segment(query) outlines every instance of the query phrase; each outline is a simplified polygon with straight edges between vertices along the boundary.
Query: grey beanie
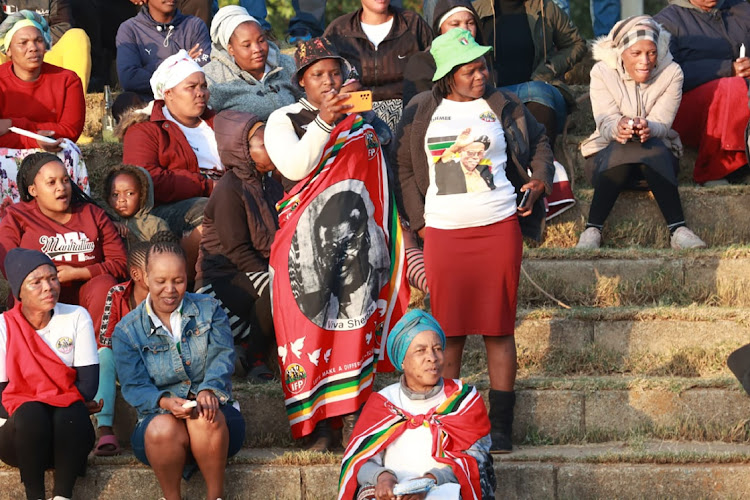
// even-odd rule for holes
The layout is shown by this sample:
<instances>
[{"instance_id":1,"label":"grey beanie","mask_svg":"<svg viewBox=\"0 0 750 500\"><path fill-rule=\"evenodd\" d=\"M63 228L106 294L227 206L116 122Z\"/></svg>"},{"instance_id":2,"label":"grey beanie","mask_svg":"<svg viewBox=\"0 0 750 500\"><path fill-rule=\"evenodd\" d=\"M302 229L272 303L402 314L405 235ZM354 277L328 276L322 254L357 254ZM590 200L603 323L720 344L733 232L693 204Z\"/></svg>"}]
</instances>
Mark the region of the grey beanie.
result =
<instances>
[{"instance_id":1,"label":"grey beanie","mask_svg":"<svg viewBox=\"0 0 750 500\"><path fill-rule=\"evenodd\" d=\"M55 268L55 265L49 257L41 251L22 248L14 248L7 253L4 263L7 280L10 284L12 292L15 298L19 300L19 294L22 283L29 274L42 265L49 265Z\"/></svg>"}]
</instances>

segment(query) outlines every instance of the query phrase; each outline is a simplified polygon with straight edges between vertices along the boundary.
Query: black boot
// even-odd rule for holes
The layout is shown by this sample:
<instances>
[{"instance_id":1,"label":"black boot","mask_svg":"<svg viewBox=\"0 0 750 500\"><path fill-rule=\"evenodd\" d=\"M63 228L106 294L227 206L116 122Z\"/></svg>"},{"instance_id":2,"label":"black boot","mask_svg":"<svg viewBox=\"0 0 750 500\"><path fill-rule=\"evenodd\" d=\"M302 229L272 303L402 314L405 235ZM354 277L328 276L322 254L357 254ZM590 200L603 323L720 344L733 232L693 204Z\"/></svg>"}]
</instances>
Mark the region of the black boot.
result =
<instances>
[{"instance_id":1,"label":"black boot","mask_svg":"<svg viewBox=\"0 0 750 500\"><path fill-rule=\"evenodd\" d=\"M342 416L342 421L343 425L342 430L342 445L344 449L346 449L352 436L353 430L359 415L358 412L353 413Z\"/></svg>"},{"instance_id":2,"label":"black boot","mask_svg":"<svg viewBox=\"0 0 750 500\"><path fill-rule=\"evenodd\" d=\"M333 431L328 420L326 419L318 422L314 430L309 436L307 450L317 452L326 452L331 450L334 441L333 436Z\"/></svg>"},{"instance_id":3,"label":"black boot","mask_svg":"<svg viewBox=\"0 0 750 500\"><path fill-rule=\"evenodd\" d=\"M512 452L512 426L514 413L515 399L515 391L503 391L490 389L489 394L490 409L489 414L489 418L491 425L491 434L492 444L490 450L493 453L505 454Z\"/></svg>"}]
</instances>

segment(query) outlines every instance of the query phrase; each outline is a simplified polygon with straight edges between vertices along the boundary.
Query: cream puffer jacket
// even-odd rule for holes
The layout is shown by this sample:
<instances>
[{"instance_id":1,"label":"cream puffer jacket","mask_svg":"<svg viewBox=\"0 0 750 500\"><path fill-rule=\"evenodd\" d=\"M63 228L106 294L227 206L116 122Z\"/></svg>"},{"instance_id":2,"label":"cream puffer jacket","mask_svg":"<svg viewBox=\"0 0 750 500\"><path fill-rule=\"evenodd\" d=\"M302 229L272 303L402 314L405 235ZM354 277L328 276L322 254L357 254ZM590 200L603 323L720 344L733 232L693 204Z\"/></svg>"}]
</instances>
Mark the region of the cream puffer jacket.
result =
<instances>
[{"instance_id":1,"label":"cream puffer jacket","mask_svg":"<svg viewBox=\"0 0 750 500\"><path fill-rule=\"evenodd\" d=\"M678 135L671 127L682 99L683 73L679 65L673 59L669 49L670 33L661 27L657 51L657 64L654 72L648 82L637 84L625 71L620 53L607 36L599 38L592 47L594 59L598 61L591 70L590 97L594 117L596 124L596 131L581 144L581 151L584 157L588 157L607 147L615 138L618 122L623 116L644 118L648 121L652 137L661 138L677 157L682 156L682 144Z\"/></svg>"}]
</instances>

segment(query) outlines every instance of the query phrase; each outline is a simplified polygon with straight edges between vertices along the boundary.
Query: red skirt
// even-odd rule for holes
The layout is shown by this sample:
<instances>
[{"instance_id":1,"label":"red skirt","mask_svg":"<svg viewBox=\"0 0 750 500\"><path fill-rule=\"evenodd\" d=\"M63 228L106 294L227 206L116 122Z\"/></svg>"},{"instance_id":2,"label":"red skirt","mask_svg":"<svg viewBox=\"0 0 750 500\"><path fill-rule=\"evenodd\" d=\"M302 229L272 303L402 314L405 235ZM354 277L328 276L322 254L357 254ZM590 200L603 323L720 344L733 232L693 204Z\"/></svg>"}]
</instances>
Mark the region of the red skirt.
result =
<instances>
[{"instance_id":1,"label":"red skirt","mask_svg":"<svg viewBox=\"0 0 750 500\"><path fill-rule=\"evenodd\" d=\"M723 178L747 163L744 132L750 116L748 107L747 86L744 79L739 77L728 77L710 81L683 94L681 103L673 125L674 130L678 132L684 145L699 148L694 168L693 177L696 183L702 183Z\"/></svg>"},{"instance_id":2,"label":"red skirt","mask_svg":"<svg viewBox=\"0 0 750 500\"><path fill-rule=\"evenodd\" d=\"M517 217L513 215L499 222L486 226L449 230L426 227L425 231L424 258L426 275L431 298L432 313L444 330L446 336L464 336L468 335L501 336L514 334L517 303L517 294L522 254L522 237Z\"/></svg>"}]
</instances>

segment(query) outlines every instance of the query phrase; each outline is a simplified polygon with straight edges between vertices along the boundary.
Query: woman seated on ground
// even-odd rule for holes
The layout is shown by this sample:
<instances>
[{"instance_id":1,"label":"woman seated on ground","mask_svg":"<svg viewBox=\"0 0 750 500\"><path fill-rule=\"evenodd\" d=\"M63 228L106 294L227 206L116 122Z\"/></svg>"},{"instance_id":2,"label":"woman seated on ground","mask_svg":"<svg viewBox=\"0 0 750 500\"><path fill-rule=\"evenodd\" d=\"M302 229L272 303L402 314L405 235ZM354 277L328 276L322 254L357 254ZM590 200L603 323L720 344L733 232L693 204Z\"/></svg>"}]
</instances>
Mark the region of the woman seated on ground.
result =
<instances>
[{"instance_id":1,"label":"woman seated on ground","mask_svg":"<svg viewBox=\"0 0 750 500\"><path fill-rule=\"evenodd\" d=\"M30 5L35 5L29 9L42 14L49 25L51 37L51 49L44 56L45 61L75 72L81 80L84 91L87 90L92 65L91 50L91 44L88 34L82 28L73 28L71 0L46 0L30 2L26 0L6 0L5 5L21 10ZM6 62L4 56L0 53L0 63Z\"/></svg>"},{"instance_id":2,"label":"woman seated on ground","mask_svg":"<svg viewBox=\"0 0 750 500\"><path fill-rule=\"evenodd\" d=\"M217 112L228 109L255 114L260 120L265 121L273 110L295 103L302 93L291 81L295 69L292 57L281 53L277 45L270 41L257 20L250 16L244 8L233 4L220 9L214 17L211 26L211 36L213 44L210 63L205 66L206 77L211 93L210 104L213 110Z\"/></svg>"},{"instance_id":3,"label":"woman seated on ground","mask_svg":"<svg viewBox=\"0 0 750 500\"><path fill-rule=\"evenodd\" d=\"M112 337L112 348L123 397L138 411L138 421L131 437L132 448L137 459L153 468L166 500L179 500L181 476L189 477L196 463L206 481L207 499L212 500L223 497L225 471L227 458L237 453L242 445L245 433L244 419L232 402L231 381L234 359L231 331L227 317L216 300L206 296L186 292L187 282L185 255L180 246L173 243L154 243L146 255L146 277L149 293L145 300L118 323Z\"/></svg>"},{"instance_id":4,"label":"woman seated on ground","mask_svg":"<svg viewBox=\"0 0 750 500\"><path fill-rule=\"evenodd\" d=\"M362 0L360 9L353 13L343 15L330 23L324 34L335 46L339 54L354 66L359 74L362 87L373 90L373 109L380 118L387 123L391 130L395 130L401 115L403 86L403 74L410 56L427 48L432 38L430 28L417 13L390 5L390 0L379 2L371 0Z\"/></svg>"},{"instance_id":5,"label":"woman seated on ground","mask_svg":"<svg viewBox=\"0 0 750 500\"><path fill-rule=\"evenodd\" d=\"M147 107L126 112L119 125L119 134L123 139L123 163L143 167L150 173L153 182L155 206L150 213L165 220L174 234L181 238L188 257L189 278L193 276L202 227L204 209L214 185L223 173L213 128L214 112L207 107L210 95L202 68L183 50L162 62L151 78L151 86L156 99Z\"/></svg>"},{"instance_id":6,"label":"woman seated on ground","mask_svg":"<svg viewBox=\"0 0 750 500\"><path fill-rule=\"evenodd\" d=\"M8 16L0 25L0 48L11 60L0 66L0 148L10 148L0 159L0 195L1 199L0 217L4 216L4 209L7 205L18 202L20 197L17 187L17 162L38 149L59 153L73 179L84 191L88 193L88 176L75 143L84 128L85 104L81 80L71 71L43 62L43 58L50 45L49 27L43 17L33 12L23 10ZM10 131L10 126L54 138L51 143L20 135Z\"/></svg>"},{"instance_id":7,"label":"woman seated on ground","mask_svg":"<svg viewBox=\"0 0 750 500\"><path fill-rule=\"evenodd\" d=\"M442 379L446 338L440 326L432 316L420 310L412 310L401 318L388 335L387 344L388 355L397 370L404 371L400 381L372 395L363 409L343 458L339 499L385 500L395 498L458 499L494 499L496 483L490 452L490 425L482 398L475 388L457 379ZM415 483L425 483L431 480L430 487L417 490ZM373 439L383 433L389 437L385 439Z\"/></svg>"},{"instance_id":8,"label":"woman seated on ground","mask_svg":"<svg viewBox=\"0 0 750 500\"><path fill-rule=\"evenodd\" d=\"M229 315L240 364L253 381L273 381L273 376L264 361L274 335L269 280L269 261L270 251L278 225L278 220L275 206L283 196L282 185L269 175L275 168L266 151L264 143L264 125L254 114L228 110L218 113L215 119L215 131L222 161L228 172L217 183L206 207L195 285L197 292L211 295L220 301Z\"/></svg>"},{"instance_id":9,"label":"woman seated on ground","mask_svg":"<svg viewBox=\"0 0 750 500\"><path fill-rule=\"evenodd\" d=\"M19 170L19 187L22 202L8 207L5 216L0 223L0 260L12 249L18 247L39 250L50 256L57 266L57 278L61 284L60 299L66 303L80 305L88 311L92 318L98 318L102 315L107 291L126 275L126 254L124 245L113 223L102 210L71 181L64 166L58 157L50 153L34 153L24 159Z\"/></svg>"},{"instance_id":10,"label":"woman seated on ground","mask_svg":"<svg viewBox=\"0 0 750 500\"><path fill-rule=\"evenodd\" d=\"M678 158L683 153L679 135L671 127L682 95L683 73L669 52L669 33L663 29L649 16L634 16L616 24L608 36L594 44L594 57L599 61L591 70L590 98L597 129L581 146L582 153L586 159L585 172L595 190L585 231L581 235L577 248L593 249L601 247L603 225L621 191L636 182L644 179L661 210L671 234L671 246L676 249L706 247L705 243L686 226L677 184Z\"/></svg>"},{"instance_id":11,"label":"woman seated on ground","mask_svg":"<svg viewBox=\"0 0 750 500\"><path fill-rule=\"evenodd\" d=\"M0 315L0 460L19 469L28 500L46 499L44 482L45 470L54 466L54 485L52 494L56 500L71 499L76 478L85 472L88 454L94 445L94 432L88 413L97 411L102 407L91 401L97 389L99 371L96 345L91 318L83 308L58 302L60 295L60 284L55 266L48 256L36 250L15 248L4 257L5 273L17 302L14 308Z\"/></svg>"},{"instance_id":12,"label":"woman seated on ground","mask_svg":"<svg viewBox=\"0 0 750 500\"><path fill-rule=\"evenodd\" d=\"M750 5L744 0L671 0L666 8L653 17L672 35L670 46L671 52L684 73L683 98L673 125L685 145L699 149L693 173L694 182L708 186L726 184L730 182L745 182L749 171L740 168L747 165L745 131L750 115L748 107L748 90L746 79L750 77L750 60L741 49L743 45L750 51Z\"/></svg>"},{"instance_id":13,"label":"woman seated on ground","mask_svg":"<svg viewBox=\"0 0 750 500\"><path fill-rule=\"evenodd\" d=\"M551 0L476 0L473 4L480 18L480 29L487 41L494 41L492 54L496 85L517 95L538 121L544 125L553 148L558 134L563 129L569 107L576 102L564 82L565 75L586 53L586 43L567 15Z\"/></svg>"},{"instance_id":14,"label":"woman seated on ground","mask_svg":"<svg viewBox=\"0 0 750 500\"><path fill-rule=\"evenodd\" d=\"M424 262L433 313L447 333L446 368L447 376L458 379L466 335L483 335L487 352L490 389L489 393L493 451L511 452L511 431L515 398L516 354L514 334L522 249L522 235L540 240L545 213L543 195L551 191L553 174L552 152L543 128L514 94L495 89L489 82L484 56L491 48L478 45L467 30L456 28L436 38L430 49L436 63L434 90L417 95L407 107L396 134L396 145L391 163L395 177L395 192L402 216L424 240Z\"/></svg>"}]
</instances>

